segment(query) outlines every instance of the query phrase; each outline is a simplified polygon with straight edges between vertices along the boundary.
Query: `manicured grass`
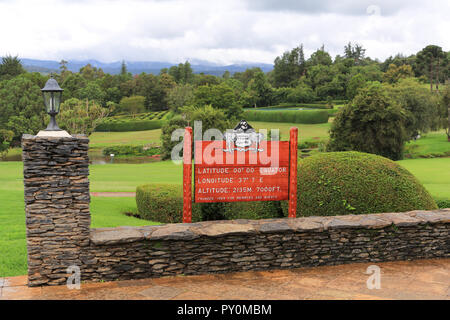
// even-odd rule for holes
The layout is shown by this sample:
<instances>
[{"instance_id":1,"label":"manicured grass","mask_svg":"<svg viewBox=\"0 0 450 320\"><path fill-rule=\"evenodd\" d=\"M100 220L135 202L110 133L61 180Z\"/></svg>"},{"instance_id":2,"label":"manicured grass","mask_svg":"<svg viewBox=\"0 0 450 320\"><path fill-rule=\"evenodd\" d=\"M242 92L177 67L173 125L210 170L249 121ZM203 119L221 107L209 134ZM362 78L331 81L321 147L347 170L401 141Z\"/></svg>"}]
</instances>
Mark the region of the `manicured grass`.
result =
<instances>
[{"instance_id":1,"label":"manicured grass","mask_svg":"<svg viewBox=\"0 0 450 320\"><path fill-rule=\"evenodd\" d=\"M406 144L405 149L405 156L413 158L434 157L450 156L450 143L447 139L447 136L444 130L436 132L432 132L425 134L419 139L415 141L411 141Z\"/></svg>"},{"instance_id":2,"label":"manicured grass","mask_svg":"<svg viewBox=\"0 0 450 320\"><path fill-rule=\"evenodd\" d=\"M121 144L143 145L143 144L159 142L160 140L161 129L156 129L154 130L139 131L123 132L95 132L89 136L90 142L90 148L103 148L107 146Z\"/></svg>"},{"instance_id":3,"label":"manicured grass","mask_svg":"<svg viewBox=\"0 0 450 320\"><path fill-rule=\"evenodd\" d=\"M298 138L299 142L303 142L307 140L324 139L328 138L329 134L328 132L331 124L329 119L329 123L319 124L304 124L284 123L262 122L253 122L249 123L257 130L262 129L267 129L269 133L271 129L279 129L281 136L281 140L289 140L289 132L291 127L298 127Z\"/></svg>"},{"instance_id":4,"label":"manicured grass","mask_svg":"<svg viewBox=\"0 0 450 320\"><path fill-rule=\"evenodd\" d=\"M435 199L450 199L450 157L445 158L421 159L415 159L398 161L398 163L415 175L423 184Z\"/></svg>"}]
</instances>

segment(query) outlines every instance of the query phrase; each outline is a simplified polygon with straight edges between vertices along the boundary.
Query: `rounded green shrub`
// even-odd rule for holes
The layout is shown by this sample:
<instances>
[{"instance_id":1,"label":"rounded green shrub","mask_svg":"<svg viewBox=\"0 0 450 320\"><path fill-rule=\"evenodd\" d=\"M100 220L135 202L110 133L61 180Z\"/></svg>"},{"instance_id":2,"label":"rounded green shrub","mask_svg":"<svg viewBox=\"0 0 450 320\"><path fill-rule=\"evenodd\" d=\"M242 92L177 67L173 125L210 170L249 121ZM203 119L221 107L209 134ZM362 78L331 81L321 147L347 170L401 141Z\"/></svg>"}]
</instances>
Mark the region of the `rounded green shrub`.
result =
<instances>
[{"instance_id":1,"label":"rounded green shrub","mask_svg":"<svg viewBox=\"0 0 450 320\"><path fill-rule=\"evenodd\" d=\"M298 183L297 216L322 216L392 212L402 212L419 209L428 210L437 209L436 203L418 180L408 171L393 161L377 155L357 152L331 152L317 154L301 160L298 169ZM284 215L287 216L287 202L282 203Z\"/></svg>"},{"instance_id":2,"label":"rounded green shrub","mask_svg":"<svg viewBox=\"0 0 450 320\"><path fill-rule=\"evenodd\" d=\"M226 220L245 219L253 219L251 220L263 219L278 218L283 217L283 212L281 207L280 202L274 201L252 201L250 202L233 202L223 203L223 215Z\"/></svg>"},{"instance_id":3,"label":"rounded green shrub","mask_svg":"<svg viewBox=\"0 0 450 320\"><path fill-rule=\"evenodd\" d=\"M166 223L177 223L182 222L183 202L182 185L155 184L138 186L136 190L136 202L139 216L144 219L154 221ZM283 217L283 212L279 202L274 201L259 202L241 202L219 203L192 203L192 222L212 220L254 219L261 219Z\"/></svg>"},{"instance_id":4,"label":"rounded green shrub","mask_svg":"<svg viewBox=\"0 0 450 320\"><path fill-rule=\"evenodd\" d=\"M144 219L154 221L165 223L181 223L183 215L183 199L182 188L180 185L158 184L149 184L147 185L142 185L137 187L136 192L136 202L139 216ZM199 204L193 203L192 206L192 221L195 222L201 221L201 209Z\"/></svg>"}]
</instances>

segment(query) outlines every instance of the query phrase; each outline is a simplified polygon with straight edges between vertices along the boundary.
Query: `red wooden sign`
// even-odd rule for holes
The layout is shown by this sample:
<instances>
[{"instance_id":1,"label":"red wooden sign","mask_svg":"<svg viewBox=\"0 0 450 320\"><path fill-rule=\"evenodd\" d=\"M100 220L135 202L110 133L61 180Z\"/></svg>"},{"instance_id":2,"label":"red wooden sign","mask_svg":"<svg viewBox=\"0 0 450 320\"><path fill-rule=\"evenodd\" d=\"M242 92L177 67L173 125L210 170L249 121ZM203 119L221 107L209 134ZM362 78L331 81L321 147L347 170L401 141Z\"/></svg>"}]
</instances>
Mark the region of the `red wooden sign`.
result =
<instances>
[{"instance_id":1,"label":"red wooden sign","mask_svg":"<svg viewBox=\"0 0 450 320\"><path fill-rule=\"evenodd\" d=\"M194 196L194 202L219 202L288 200L289 178L289 142L285 141L274 143L278 145L273 146L271 141L260 145L264 151L255 153L251 151L243 152L235 150L231 153L223 152L226 147L225 141L197 141L195 145Z\"/></svg>"},{"instance_id":2,"label":"red wooden sign","mask_svg":"<svg viewBox=\"0 0 450 320\"><path fill-rule=\"evenodd\" d=\"M231 148L227 141L196 141L194 149L194 202L209 202L263 201L272 201L289 200L289 217L296 217L297 191L297 141L298 129L294 127L290 132L290 141L262 141L253 148ZM191 155L192 141L192 128L188 127L185 132L183 163L183 184L184 202L183 223L190 223L192 214L192 159Z\"/></svg>"}]
</instances>

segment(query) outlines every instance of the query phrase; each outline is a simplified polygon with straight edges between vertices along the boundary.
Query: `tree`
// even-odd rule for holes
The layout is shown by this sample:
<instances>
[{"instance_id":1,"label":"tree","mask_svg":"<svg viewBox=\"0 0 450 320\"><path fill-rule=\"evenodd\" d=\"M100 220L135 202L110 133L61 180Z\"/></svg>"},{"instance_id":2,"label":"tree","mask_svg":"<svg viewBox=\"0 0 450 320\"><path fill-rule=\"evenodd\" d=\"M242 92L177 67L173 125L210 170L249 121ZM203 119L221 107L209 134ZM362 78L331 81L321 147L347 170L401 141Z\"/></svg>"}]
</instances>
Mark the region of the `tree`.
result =
<instances>
[{"instance_id":1,"label":"tree","mask_svg":"<svg viewBox=\"0 0 450 320\"><path fill-rule=\"evenodd\" d=\"M376 154L389 158L393 160L398 160L402 158L404 145L408 138L405 128L405 122L406 118L405 111L392 100L388 95L385 89L378 83L374 83L366 88L362 89L351 102L340 109L335 118L330 130L330 140L326 151L358 151Z\"/></svg>"},{"instance_id":2,"label":"tree","mask_svg":"<svg viewBox=\"0 0 450 320\"><path fill-rule=\"evenodd\" d=\"M79 98L79 93L82 88L86 87L87 83L86 79L82 77L79 73L69 73L65 78L61 84L61 87L64 89L63 94L63 101L72 98Z\"/></svg>"},{"instance_id":3,"label":"tree","mask_svg":"<svg viewBox=\"0 0 450 320\"><path fill-rule=\"evenodd\" d=\"M192 83L194 78L194 76L192 68L189 62L187 61L183 64L181 63L176 66L169 67L168 74L171 75L178 84L185 84Z\"/></svg>"},{"instance_id":4,"label":"tree","mask_svg":"<svg viewBox=\"0 0 450 320\"><path fill-rule=\"evenodd\" d=\"M171 110L178 113L179 108L193 103L194 95L194 90L192 86L188 84L183 85L178 85L169 90L167 96L168 105Z\"/></svg>"},{"instance_id":5,"label":"tree","mask_svg":"<svg viewBox=\"0 0 450 320\"><path fill-rule=\"evenodd\" d=\"M59 66L60 72L60 80L62 83L71 72L68 69L67 64L68 66L68 61L62 59L59 64L60 64L60 68Z\"/></svg>"},{"instance_id":6,"label":"tree","mask_svg":"<svg viewBox=\"0 0 450 320\"><path fill-rule=\"evenodd\" d=\"M248 90L250 94L254 96L255 100L255 106L257 105L262 107L270 105L272 96L272 88L267 79L266 75L262 72L257 72L252 80L248 83Z\"/></svg>"},{"instance_id":7,"label":"tree","mask_svg":"<svg viewBox=\"0 0 450 320\"><path fill-rule=\"evenodd\" d=\"M303 83L301 83L296 87L289 93L288 94L285 101L295 103L307 103L312 102L314 101L316 97L313 90L307 85Z\"/></svg>"},{"instance_id":8,"label":"tree","mask_svg":"<svg viewBox=\"0 0 450 320\"><path fill-rule=\"evenodd\" d=\"M28 78L27 74L22 74L12 79L0 82L0 128L10 130L14 132L13 141L18 142L24 133L35 134L40 130L45 127L45 109L43 104L42 95L40 88Z\"/></svg>"},{"instance_id":9,"label":"tree","mask_svg":"<svg viewBox=\"0 0 450 320\"><path fill-rule=\"evenodd\" d=\"M225 109L227 108L236 102L236 97L232 88L225 83L222 83L218 85L208 85L200 86L194 90L194 95L193 104L198 107L201 107L205 105L212 105L212 107L217 108Z\"/></svg>"},{"instance_id":10,"label":"tree","mask_svg":"<svg viewBox=\"0 0 450 320\"><path fill-rule=\"evenodd\" d=\"M399 66L394 65L396 64L390 64L387 71L384 73L383 78L384 81L393 84L391 83L398 82L400 78L401 79L403 78L414 77L414 73L411 66L406 64Z\"/></svg>"},{"instance_id":11,"label":"tree","mask_svg":"<svg viewBox=\"0 0 450 320\"><path fill-rule=\"evenodd\" d=\"M128 72L125 60L122 60L121 67L120 75L123 76L127 76L128 74Z\"/></svg>"},{"instance_id":12,"label":"tree","mask_svg":"<svg viewBox=\"0 0 450 320\"><path fill-rule=\"evenodd\" d=\"M277 57L274 61L273 78L275 87L291 87L296 85L295 81L299 79L306 71L305 60L303 49L303 43L290 51L285 51L281 57Z\"/></svg>"},{"instance_id":13,"label":"tree","mask_svg":"<svg viewBox=\"0 0 450 320\"><path fill-rule=\"evenodd\" d=\"M358 91L366 85L366 81L365 77L361 74L357 74L351 78L348 82L346 93L347 98L351 100L352 99L357 95Z\"/></svg>"},{"instance_id":14,"label":"tree","mask_svg":"<svg viewBox=\"0 0 450 320\"><path fill-rule=\"evenodd\" d=\"M446 132L448 142L450 142L450 86L448 85L447 85L444 90L441 97L439 112L439 121L440 127L444 128Z\"/></svg>"},{"instance_id":15,"label":"tree","mask_svg":"<svg viewBox=\"0 0 450 320\"><path fill-rule=\"evenodd\" d=\"M21 74L26 72L22 65L20 60L17 55L13 57L13 56L8 55L2 58L2 62L0 65L0 80L8 80L13 78Z\"/></svg>"},{"instance_id":16,"label":"tree","mask_svg":"<svg viewBox=\"0 0 450 320\"><path fill-rule=\"evenodd\" d=\"M430 83L430 91L433 91L433 82L436 78L436 91L439 91L439 75L441 71L441 62L446 60L447 55L443 51L441 47L434 45L428 45L419 52L417 54L417 59L416 61L419 66L428 71L428 76Z\"/></svg>"},{"instance_id":17,"label":"tree","mask_svg":"<svg viewBox=\"0 0 450 320\"><path fill-rule=\"evenodd\" d=\"M103 106L105 106L107 101L105 99L105 91L101 89L100 85L96 82L95 81L91 81L86 83L88 84L83 88L79 89L77 93L77 97L82 100L86 100L95 101L99 104Z\"/></svg>"},{"instance_id":18,"label":"tree","mask_svg":"<svg viewBox=\"0 0 450 320\"><path fill-rule=\"evenodd\" d=\"M397 83L391 86L387 85L385 86L389 95L394 100L406 111L405 128L408 136L408 140L414 138L419 134L425 133L431 130L437 130L439 126L438 122L439 114L439 103L437 97L426 89L422 87L420 83L415 79L411 78L402 79Z\"/></svg>"},{"instance_id":19,"label":"tree","mask_svg":"<svg viewBox=\"0 0 450 320\"><path fill-rule=\"evenodd\" d=\"M145 112L145 97L141 96L133 96L129 97L123 97L119 104L119 112L120 112L131 115L134 118L137 114Z\"/></svg>"},{"instance_id":20,"label":"tree","mask_svg":"<svg viewBox=\"0 0 450 320\"><path fill-rule=\"evenodd\" d=\"M222 110L214 108L209 105L198 107L192 106L188 106L180 108L181 115L175 116L165 123L162 128L161 137L161 141L162 159L170 159L173 147L179 143L179 141L171 141L172 133L177 129L183 129L189 125L193 126L195 120L202 121L202 133L209 129L215 128L223 133L226 129L230 128L232 124Z\"/></svg>"},{"instance_id":21,"label":"tree","mask_svg":"<svg viewBox=\"0 0 450 320\"><path fill-rule=\"evenodd\" d=\"M353 59L355 64L356 65L360 65L364 59L366 49L364 49L361 45L357 44L353 46L350 41L344 48L344 54L345 58Z\"/></svg>"},{"instance_id":22,"label":"tree","mask_svg":"<svg viewBox=\"0 0 450 320\"><path fill-rule=\"evenodd\" d=\"M83 101L73 98L62 103L58 122L61 127L72 134L85 134L89 136L95 129L99 122L108 116L109 110L104 108L94 101Z\"/></svg>"},{"instance_id":23,"label":"tree","mask_svg":"<svg viewBox=\"0 0 450 320\"><path fill-rule=\"evenodd\" d=\"M324 50L324 46L320 49L319 49L313 53L307 61L307 66L321 65L325 65L328 66L332 64L332 59L329 53Z\"/></svg>"},{"instance_id":24,"label":"tree","mask_svg":"<svg viewBox=\"0 0 450 320\"><path fill-rule=\"evenodd\" d=\"M3 159L4 159L7 154L12 140L14 135L14 132L9 130L1 129L0 130L0 158Z\"/></svg>"}]
</instances>

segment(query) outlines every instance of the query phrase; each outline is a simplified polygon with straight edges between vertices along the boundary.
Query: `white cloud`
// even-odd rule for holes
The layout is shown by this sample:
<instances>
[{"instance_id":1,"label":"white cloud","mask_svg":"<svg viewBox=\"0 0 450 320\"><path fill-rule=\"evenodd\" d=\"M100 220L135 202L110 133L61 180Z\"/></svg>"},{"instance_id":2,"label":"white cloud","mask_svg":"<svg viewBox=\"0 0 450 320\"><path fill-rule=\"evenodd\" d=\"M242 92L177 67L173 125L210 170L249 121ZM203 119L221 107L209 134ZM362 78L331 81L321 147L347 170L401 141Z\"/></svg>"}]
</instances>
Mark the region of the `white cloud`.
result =
<instances>
[{"instance_id":1,"label":"white cloud","mask_svg":"<svg viewBox=\"0 0 450 320\"><path fill-rule=\"evenodd\" d=\"M24 58L53 59L95 59L107 62L124 59L129 60L164 61L179 62L188 59L200 59L223 63L244 62L261 62L272 63L275 57L303 42L307 55L323 44L332 55L342 54L343 46L350 41L362 44L367 50L366 55L382 59L399 52L406 54L414 53L429 44L438 44L448 51L450 46L448 34L450 11L448 1L372 1L329 1L296 1L248 0L244 2L237 0L219 1L193 0L188 2L180 1L108 0L72 1L42 0L38 2L21 0L0 0L0 37L1 49L0 54L16 54Z\"/></svg>"}]
</instances>

